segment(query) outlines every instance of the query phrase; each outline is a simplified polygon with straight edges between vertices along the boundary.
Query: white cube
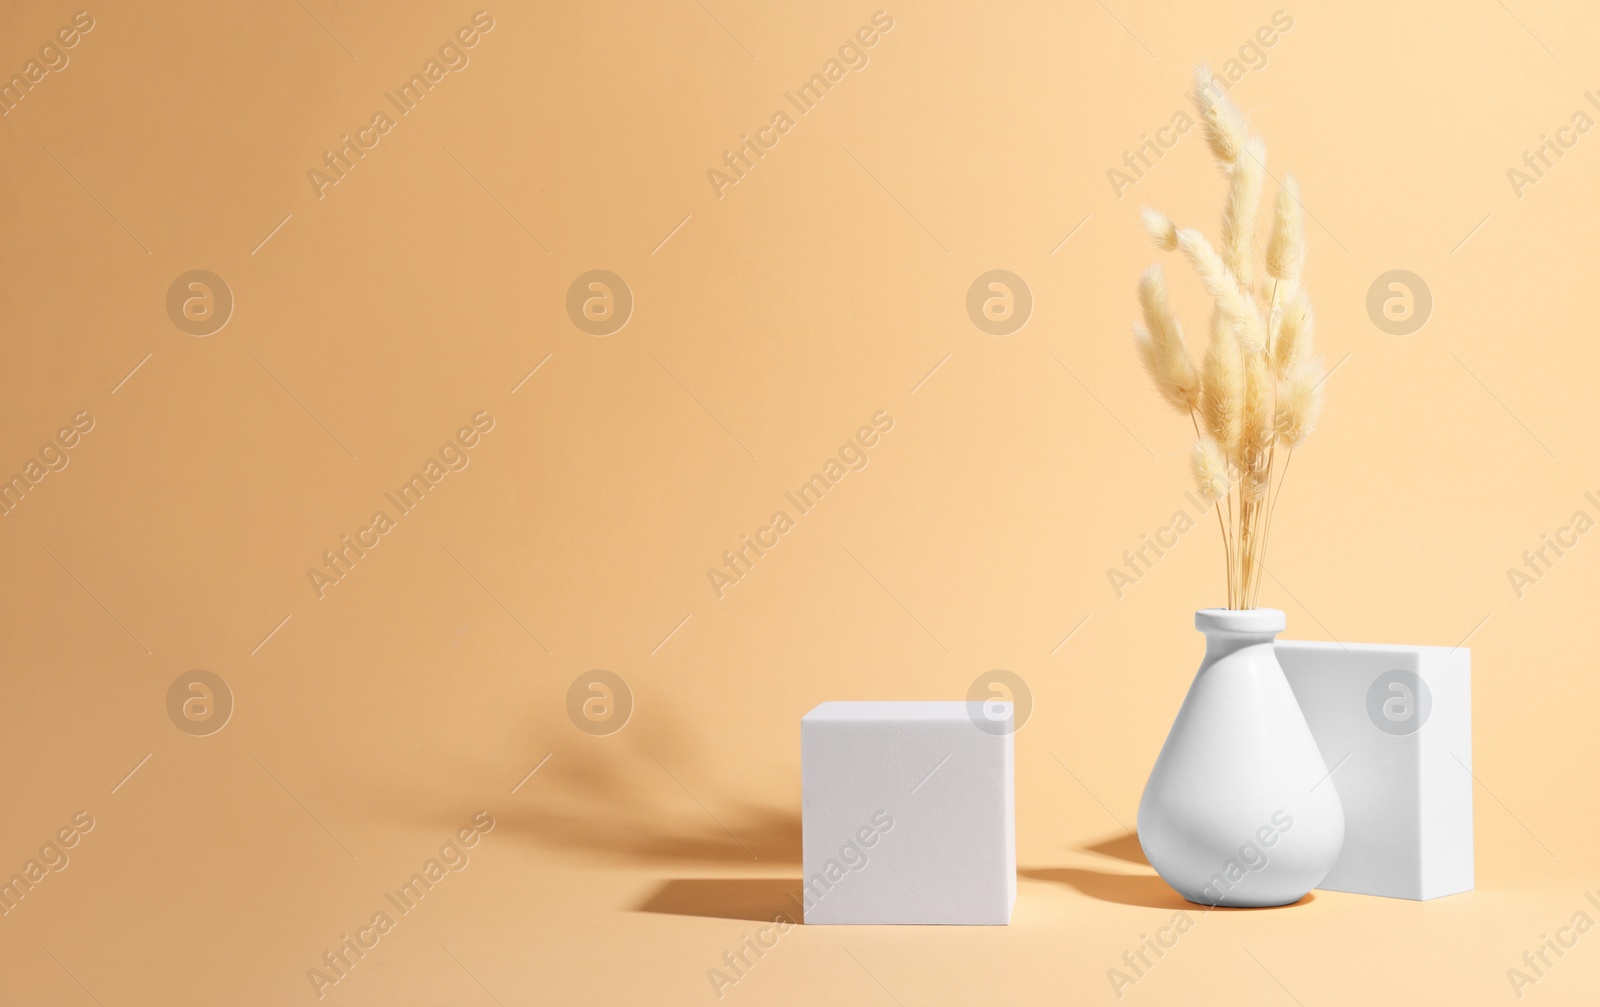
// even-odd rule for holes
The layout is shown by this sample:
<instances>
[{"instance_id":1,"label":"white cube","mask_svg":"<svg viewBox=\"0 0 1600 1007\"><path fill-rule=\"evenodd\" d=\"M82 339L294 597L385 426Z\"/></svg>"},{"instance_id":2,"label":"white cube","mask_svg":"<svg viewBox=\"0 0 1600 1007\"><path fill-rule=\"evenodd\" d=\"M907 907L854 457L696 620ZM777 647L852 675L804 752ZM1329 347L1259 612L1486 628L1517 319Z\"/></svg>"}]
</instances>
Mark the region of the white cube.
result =
<instances>
[{"instance_id":1,"label":"white cube","mask_svg":"<svg viewBox=\"0 0 1600 1007\"><path fill-rule=\"evenodd\" d=\"M1326 784L1335 786L1345 812L1345 841L1338 861L1319 887L1328 890L1424 901L1474 888L1473 794L1469 649L1279 640L1276 653L1332 775Z\"/></svg>"},{"instance_id":2,"label":"white cube","mask_svg":"<svg viewBox=\"0 0 1600 1007\"><path fill-rule=\"evenodd\" d=\"M1016 895L1012 709L1010 703L916 702L825 702L812 709L801 721L804 917L806 924L1008 924Z\"/></svg>"}]
</instances>

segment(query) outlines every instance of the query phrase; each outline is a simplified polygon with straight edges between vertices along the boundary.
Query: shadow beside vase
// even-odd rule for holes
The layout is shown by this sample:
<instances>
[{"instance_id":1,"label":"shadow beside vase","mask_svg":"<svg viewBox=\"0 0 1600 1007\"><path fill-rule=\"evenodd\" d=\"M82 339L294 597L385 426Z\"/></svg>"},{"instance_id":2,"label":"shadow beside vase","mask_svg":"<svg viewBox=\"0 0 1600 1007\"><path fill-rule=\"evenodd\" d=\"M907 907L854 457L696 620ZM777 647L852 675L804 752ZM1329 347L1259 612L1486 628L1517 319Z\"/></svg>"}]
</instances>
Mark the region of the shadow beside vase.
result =
<instances>
[{"instance_id":1,"label":"shadow beside vase","mask_svg":"<svg viewBox=\"0 0 1600 1007\"><path fill-rule=\"evenodd\" d=\"M1064 884L1089 897L1103 902L1152 908L1206 912L1212 908L1225 912L1250 911L1237 907L1220 906L1212 907L1188 902L1156 874L1106 872L1080 868L1019 868L1019 878ZM1310 893L1289 907L1306 906L1315 899L1315 893Z\"/></svg>"}]
</instances>

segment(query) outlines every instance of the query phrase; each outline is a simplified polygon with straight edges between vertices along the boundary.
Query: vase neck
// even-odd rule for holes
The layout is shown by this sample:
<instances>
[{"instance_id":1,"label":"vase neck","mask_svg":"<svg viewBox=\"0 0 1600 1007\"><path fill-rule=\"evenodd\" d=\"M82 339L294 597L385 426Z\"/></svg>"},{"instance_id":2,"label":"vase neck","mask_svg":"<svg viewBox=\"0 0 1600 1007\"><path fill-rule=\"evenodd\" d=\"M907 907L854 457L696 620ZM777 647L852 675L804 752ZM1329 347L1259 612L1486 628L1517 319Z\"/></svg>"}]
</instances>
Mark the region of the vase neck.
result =
<instances>
[{"instance_id":1,"label":"vase neck","mask_svg":"<svg viewBox=\"0 0 1600 1007\"><path fill-rule=\"evenodd\" d=\"M1209 664L1242 650L1252 647L1265 645L1269 647L1273 645L1276 633L1221 633L1207 634L1205 662Z\"/></svg>"},{"instance_id":2,"label":"vase neck","mask_svg":"<svg viewBox=\"0 0 1600 1007\"><path fill-rule=\"evenodd\" d=\"M1195 625L1207 638L1206 659L1208 663L1248 647L1272 644L1277 634L1285 629L1286 623L1282 610L1267 609L1229 610L1221 609L1207 609L1196 612Z\"/></svg>"}]
</instances>

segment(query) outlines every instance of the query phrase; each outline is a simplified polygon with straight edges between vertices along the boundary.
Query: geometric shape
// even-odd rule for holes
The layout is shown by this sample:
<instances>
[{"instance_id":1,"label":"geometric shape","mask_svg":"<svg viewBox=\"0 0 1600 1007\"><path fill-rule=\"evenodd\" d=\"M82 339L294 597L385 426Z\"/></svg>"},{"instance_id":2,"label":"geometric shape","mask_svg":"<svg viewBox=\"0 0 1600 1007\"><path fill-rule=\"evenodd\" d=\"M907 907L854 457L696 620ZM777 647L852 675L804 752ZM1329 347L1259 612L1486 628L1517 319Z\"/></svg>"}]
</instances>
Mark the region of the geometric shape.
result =
<instances>
[{"instance_id":1,"label":"geometric shape","mask_svg":"<svg viewBox=\"0 0 1600 1007\"><path fill-rule=\"evenodd\" d=\"M976 726L979 721L1011 721L1010 703L914 702L829 702L818 705L801 722L802 778L803 897L805 923L894 924L1008 924L1016 896L1013 732L991 733Z\"/></svg>"}]
</instances>

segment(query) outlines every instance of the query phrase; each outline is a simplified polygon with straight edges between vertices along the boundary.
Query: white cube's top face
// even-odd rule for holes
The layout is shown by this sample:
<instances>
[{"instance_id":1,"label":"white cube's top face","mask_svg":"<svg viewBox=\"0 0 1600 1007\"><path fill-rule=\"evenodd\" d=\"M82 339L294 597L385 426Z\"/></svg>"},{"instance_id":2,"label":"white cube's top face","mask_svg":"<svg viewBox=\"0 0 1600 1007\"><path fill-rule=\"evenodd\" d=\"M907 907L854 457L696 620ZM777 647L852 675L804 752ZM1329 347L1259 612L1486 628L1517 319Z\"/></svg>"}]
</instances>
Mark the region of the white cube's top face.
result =
<instances>
[{"instance_id":1,"label":"white cube's top face","mask_svg":"<svg viewBox=\"0 0 1600 1007\"><path fill-rule=\"evenodd\" d=\"M1012 709L1008 703L948 702L834 702L821 704L801 719L805 921L809 923L950 924L1001 924L1008 923L1015 896Z\"/></svg>"},{"instance_id":2,"label":"white cube's top face","mask_svg":"<svg viewBox=\"0 0 1600 1007\"><path fill-rule=\"evenodd\" d=\"M1458 657L1466 664L1470 664L1470 647L1456 647L1379 644L1345 642L1278 640L1276 646L1312 652L1334 648L1342 655L1358 655L1381 658L1385 661L1397 661L1414 664L1421 660L1439 657Z\"/></svg>"},{"instance_id":3,"label":"white cube's top face","mask_svg":"<svg viewBox=\"0 0 1600 1007\"><path fill-rule=\"evenodd\" d=\"M1012 713L1013 704L1008 701L977 702L959 701L831 701L819 704L802 718L803 723L830 721L954 722L965 721L972 722L975 715L991 723L1008 723Z\"/></svg>"}]
</instances>

